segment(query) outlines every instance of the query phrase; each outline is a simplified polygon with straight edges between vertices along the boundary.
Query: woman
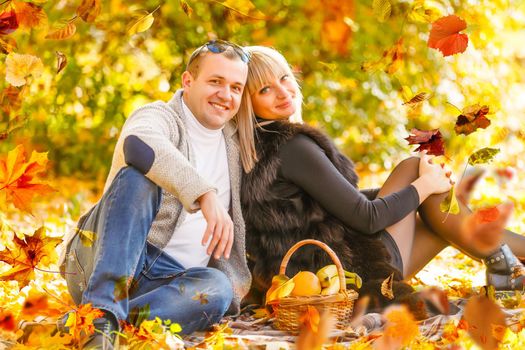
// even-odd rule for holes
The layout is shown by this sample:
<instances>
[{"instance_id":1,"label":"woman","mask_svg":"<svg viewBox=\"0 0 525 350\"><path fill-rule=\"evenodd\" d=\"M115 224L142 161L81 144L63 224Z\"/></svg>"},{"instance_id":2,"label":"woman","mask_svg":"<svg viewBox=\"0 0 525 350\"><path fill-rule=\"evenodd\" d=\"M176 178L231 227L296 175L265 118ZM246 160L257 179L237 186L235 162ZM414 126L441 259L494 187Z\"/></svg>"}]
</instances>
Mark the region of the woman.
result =
<instances>
[{"instance_id":1,"label":"woman","mask_svg":"<svg viewBox=\"0 0 525 350\"><path fill-rule=\"evenodd\" d=\"M253 294L264 292L270 286L272 276L276 274L282 258L291 245L302 239L315 238L327 243L338 255L346 270L357 272L364 280L360 295L371 294L376 305L389 302L380 294L380 283L394 272L394 294L399 300L413 298L411 287L402 282L403 278L410 278L446 246L454 245L471 256L484 259L487 266L487 278L498 289L522 289L524 276L515 278L512 272L523 267L505 244L500 249L494 241L500 236L492 234L496 230L501 230L512 209L508 206L502 207L502 214L497 221L487 224L477 224L469 210L462 205L460 215L450 215L445 221L439 207L452 185L449 172L426 155L404 160L395 168L380 190L357 191L357 178L352 162L341 154L327 136L307 125L288 122L292 118L300 118L302 97L298 85L284 57L274 50L266 47L247 47L251 55L247 87L247 93L257 120L255 135L257 158L255 165L243 178L242 205L247 227L247 252L254 280L252 287ZM313 246L299 250L288 265L287 275L291 276L301 270L313 271L331 262L325 253ZM502 238L520 255L525 256L525 238L505 230Z\"/></svg>"}]
</instances>

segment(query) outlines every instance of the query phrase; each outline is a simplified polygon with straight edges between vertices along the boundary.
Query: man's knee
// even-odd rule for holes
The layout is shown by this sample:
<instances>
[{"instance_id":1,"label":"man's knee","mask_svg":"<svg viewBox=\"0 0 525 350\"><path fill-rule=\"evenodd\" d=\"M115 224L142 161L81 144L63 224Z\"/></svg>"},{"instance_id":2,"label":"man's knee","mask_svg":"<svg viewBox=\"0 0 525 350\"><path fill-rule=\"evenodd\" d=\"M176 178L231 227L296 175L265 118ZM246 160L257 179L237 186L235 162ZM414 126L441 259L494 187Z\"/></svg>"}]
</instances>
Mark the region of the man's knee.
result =
<instances>
[{"instance_id":1,"label":"man's knee","mask_svg":"<svg viewBox=\"0 0 525 350\"><path fill-rule=\"evenodd\" d=\"M204 284L203 290L209 290L211 293L207 296L209 299L209 306L215 310L209 310L209 312L220 314L225 314L229 307L233 298L233 289L232 284L228 277L224 273L217 269L213 268L196 268L187 270L187 273L197 273Z\"/></svg>"},{"instance_id":2,"label":"man's knee","mask_svg":"<svg viewBox=\"0 0 525 350\"><path fill-rule=\"evenodd\" d=\"M160 195L159 187L138 170L130 165L125 167L121 168L115 177L112 184L118 182L121 187L125 188L127 192L134 193L134 195L144 199L149 196L153 196L156 198Z\"/></svg>"}]
</instances>

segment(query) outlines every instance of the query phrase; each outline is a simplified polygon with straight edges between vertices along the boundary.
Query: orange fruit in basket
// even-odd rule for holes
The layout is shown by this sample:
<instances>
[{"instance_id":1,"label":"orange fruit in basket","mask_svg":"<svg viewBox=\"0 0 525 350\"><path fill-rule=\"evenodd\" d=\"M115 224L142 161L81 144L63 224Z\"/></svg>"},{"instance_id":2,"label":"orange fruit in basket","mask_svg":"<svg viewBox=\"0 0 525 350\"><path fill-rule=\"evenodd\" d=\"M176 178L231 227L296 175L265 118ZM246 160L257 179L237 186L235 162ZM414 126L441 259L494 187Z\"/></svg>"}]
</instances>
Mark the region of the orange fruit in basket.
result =
<instances>
[{"instance_id":1,"label":"orange fruit in basket","mask_svg":"<svg viewBox=\"0 0 525 350\"><path fill-rule=\"evenodd\" d=\"M296 296L308 296L317 295L321 293L321 286L319 278L312 272L308 271L300 271L293 277L293 281L295 285L293 291L292 289L291 295Z\"/></svg>"}]
</instances>

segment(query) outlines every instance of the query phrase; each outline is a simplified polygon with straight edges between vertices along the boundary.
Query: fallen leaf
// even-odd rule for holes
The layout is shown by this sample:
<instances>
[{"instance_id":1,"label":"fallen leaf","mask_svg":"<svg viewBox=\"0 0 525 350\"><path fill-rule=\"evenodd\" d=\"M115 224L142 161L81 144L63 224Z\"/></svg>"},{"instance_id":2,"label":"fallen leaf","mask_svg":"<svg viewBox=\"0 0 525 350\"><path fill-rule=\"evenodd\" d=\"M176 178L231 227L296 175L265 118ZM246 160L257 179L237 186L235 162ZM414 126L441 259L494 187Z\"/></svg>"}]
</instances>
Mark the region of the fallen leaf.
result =
<instances>
[{"instance_id":1,"label":"fallen leaf","mask_svg":"<svg viewBox=\"0 0 525 350\"><path fill-rule=\"evenodd\" d=\"M489 107L485 105L481 107L478 103L470 106L466 107L462 110L462 114L459 115L454 128L457 135L461 134L468 135L474 132L479 128L485 129L491 124L490 120L485 117L489 112Z\"/></svg>"},{"instance_id":2,"label":"fallen leaf","mask_svg":"<svg viewBox=\"0 0 525 350\"><path fill-rule=\"evenodd\" d=\"M450 191L446 198L440 204L440 211L444 213L447 213L447 217L450 214L456 215L459 214L460 210L459 203L456 196L455 191L455 187L453 186Z\"/></svg>"},{"instance_id":3,"label":"fallen leaf","mask_svg":"<svg viewBox=\"0 0 525 350\"><path fill-rule=\"evenodd\" d=\"M55 191L52 187L39 181L35 178L38 174L45 171L48 162L47 153L41 153L33 151L30 159L26 162L25 151L23 145L19 145L9 152L5 160L0 160L0 208L5 207L11 202L19 209L31 213L31 204L34 197L38 195L44 195Z\"/></svg>"},{"instance_id":4,"label":"fallen leaf","mask_svg":"<svg viewBox=\"0 0 525 350\"><path fill-rule=\"evenodd\" d=\"M489 162L493 160L493 159L500 151L499 149L493 148L484 148L475 152L469 156L468 160L468 164L473 165L480 164L484 164Z\"/></svg>"},{"instance_id":5,"label":"fallen leaf","mask_svg":"<svg viewBox=\"0 0 525 350\"><path fill-rule=\"evenodd\" d=\"M90 23L95 21L96 17L100 14L101 10L101 0L82 0L82 2L79 6L76 11L77 15L81 18L86 22Z\"/></svg>"},{"instance_id":6,"label":"fallen leaf","mask_svg":"<svg viewBox=\"0 0 525 350\"><path fill-rule=\"evenodd\" d=\"M21 316L36 316L40 314L49 307L48 302L48 295L44 293L39 293L31 292L25 300L22 307Z\"/></svg>"},{"instance_id":7,"label":"fallen leaf","mask_svg":"<svg viewBox=\"0 0 525 350\"><path fill-rule=\"evenodd\" d=\"M57 40L64 40L69 38L73 36L76 32L76 26L72 21L68 21L66 25L53 31L49 33L45 36L46 39Z\"/></svg>"},{"instance_id":8,"label":"fallen leaf","mask_svg":"<svg viewBox=\"0 0 525 350\"><path fill-rule=\"evenodd\" d=\"M27 54L10 53L7 57L5 62L6 72L6 81L12 85L18 87L24 85L29 82L28 76L39 77L42 73L44 67L39 57Z\"/></svg>"},{"instance_id":9,"label":"fallen leaf","mask_svg":"<svg viewBox=\"0 0 525 350\"><path fill-rule=\"evenodd\" d=\"M394 277L394 273L393 273L383 281L381 285L381 294L385 297L390 300L394 300L393 285Z\"/></svg>"},{"instance_id":10,"label":"fallen leaf","mask_svg":"<svg viewBox=\"0 0 525 350\"><path fill-rule=\"evenodd\" d=\"M9 10L5 9L0 15L0 35L7 35L13 32L17 29L19 25L16 13L11 7Z\"/></svg>"},{"instance_id":11,"label":"fallen leaf","mask_svg":"<svg viewBox=\"0 0 525 350\"><path fill-rule=\"evenodd\" d=\"M486 297L480 296L473 296L468 301L464 310L463 318L468 324L468 331L474 341L484 350L494 350L498 349L499 340L493 335L493 328L494 326L506 328L506 318L500 307L492 301Z\"/></svg>"},{"instance_id":12,"label":"fallen leaf","mask_svg":"<svg viewBox=\"0 0 525 350\"><path fill-rule=\"evenodd\" d=\"M32 3L20 1L13 1L12 3L14 7L19 24L21 28L28 29L42 27L46 25L48 21L48 18L42 7L36 5Z\"/></svg>"},{"instance_id":13,"label":"fallen leaf","mask_svg":"<svg viewBox=\"0 0 525 350\"><path fill-rule=\"evenodd\" d=\"M45 228L41 227L31 236L25 235L23 240L15 236L13 240L14 248L7 248L3 251L0 251L0 260L12 266L10 270L0 274L0 281L16 280L19 284L19 288L22 288L29 284L34 275L34 269L40 264L47 265L57 260L57 254L55 249L58 244L62 243L62 239L46 236Z\"/></svg>"},{"instance_id":14,"label":"fallen leaf","mask_svg":"<svg viewBox=\"0 0 525 350\"><path fill-rule=\"evenodd\" d=\"M93 308L91 304L83 304L78 306L78 308L68 314L65 326L68 330L68 333L73 336L74 339L79 340L82 333L88 335L92 335L95 331L95 327L93 321L96 319L104 316L104 312L97 308Z\"/></svg>"},{"instance_id":15,"label":"fallen leaf","mask_svg":"<svg viewBox=\"0 0 525 350\"><path fill-rule=\"evenodd\" d=\"M8 331L14 331L16 328L16 320L14 316L11 311L6 309L0 308L0 329L2 329Z\"/></svg>"},{"instance_id":16,"label":"fallen leaf","mask_svg":"<svg viewBox=\"0 0 525 350\"><path fill-rule=\"evenodd\" d=\"M56 51L57 61L57 74L61 72L66 66L68 61L66 55L63 53L59 51Z\"/></svg>"},{"instance_id":17,"label":"fallen leaf","mask_svg":"<svg viewBox=\"0 0 525 350\"><path fill-rule=\"evenodd\" d=\"M421 152L426 150L428 155L434 155L438 156L444 154L444 144L441 133L438 129L430 130L421 130L414 128L410 131L409 137L405 138L409 143L409 145L418 144L419 146L414 152Z\"/></svg>"},{"instance_id":18,"label":"fallen leaf","mask_svg":"<svg viewBox=\"0 0 525 350\"><path fill-rule=\"evenodd\" d=\"M373 0L372 6L374 14L379 21L381 22L385 22L390 16L392 8L392 6L389 0Z\"/></svg>"},{"instance_id":19,"label":"fallen leaf","mask_svg":"<svg viewBox=\"0 0 525 350\"><path fill-rule=\"evenodd\" d=\"M465 21L455 15L450 15L441 18L434 22L433 21L428 41L428 47L436 49L442 52L444 57L464 52L468 45L468 36L465 34L461 34L460 31L465 30L467 26Z\"/></svg>"}]
</instances>

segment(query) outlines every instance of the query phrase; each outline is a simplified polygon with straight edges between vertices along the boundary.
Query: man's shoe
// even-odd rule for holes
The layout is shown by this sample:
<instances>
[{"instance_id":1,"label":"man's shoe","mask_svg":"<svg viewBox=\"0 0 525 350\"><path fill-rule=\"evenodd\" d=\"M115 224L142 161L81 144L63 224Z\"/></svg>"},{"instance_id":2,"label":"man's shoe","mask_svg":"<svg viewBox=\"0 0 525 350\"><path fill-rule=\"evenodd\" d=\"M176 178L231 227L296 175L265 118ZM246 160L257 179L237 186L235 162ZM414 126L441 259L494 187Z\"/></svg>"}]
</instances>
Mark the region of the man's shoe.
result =
<instances>
[{"instance_id":1,"label":"man's shoe","mask_svg":"<svg viewBox=\"0 0 525 350\"><path fill-rule=\"evenodd\" d=\"M86 350L112 350L117 349L117 334L119 330L119 325L115 317L106 313L106 316L101 318L95 319L93 323L95 327L95 333L90 336L84 344L82 348Z\"/></svg>"},{"instance_id":2,"label":"man's shoe","mask_svg":"<svg viewBox=\"0 0 525 350\"><path fill-rule=\"evenodd\" d=\"M507 245L503 244L498 251L482 260L486 266L486 270L487 284L494 286L495 289L499 291L506 290L523 290L525 277L525 267L513 253Z\"/></svg>"}]
</instances>

